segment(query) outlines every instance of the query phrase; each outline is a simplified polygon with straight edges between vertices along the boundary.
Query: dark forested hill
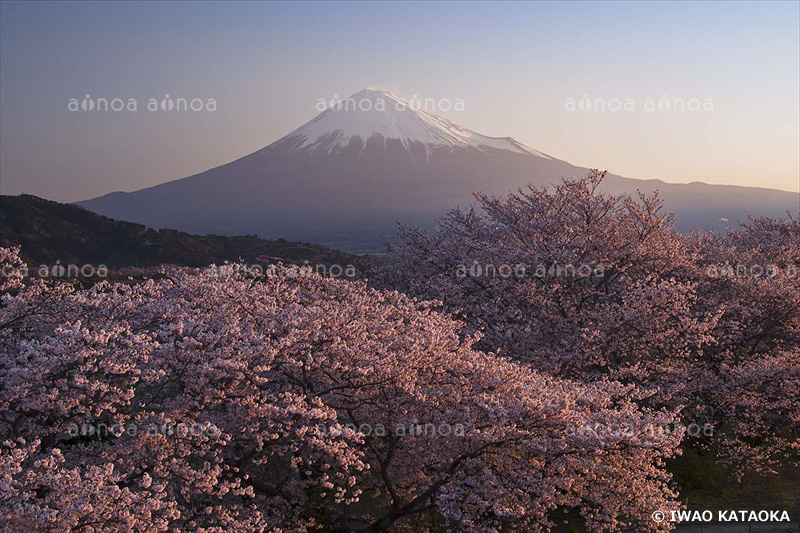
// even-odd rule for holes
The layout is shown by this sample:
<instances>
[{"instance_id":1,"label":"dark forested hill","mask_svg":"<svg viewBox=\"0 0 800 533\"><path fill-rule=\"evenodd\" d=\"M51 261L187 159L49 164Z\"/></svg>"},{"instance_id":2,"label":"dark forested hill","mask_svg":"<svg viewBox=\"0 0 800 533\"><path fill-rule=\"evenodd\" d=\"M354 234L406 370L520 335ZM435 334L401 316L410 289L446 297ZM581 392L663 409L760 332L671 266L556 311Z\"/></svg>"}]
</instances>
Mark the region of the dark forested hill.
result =
<instances>
[{"instance_id":1,"label":"dark forested hill","mask_svg":"<svg viewBox=\"0 0 800 533\"><path fill-rule=\"evenodd\" d=\"M286 263L345 264L357 263L359 258L315 244L263 239L248 235L231 237L212 235L199 236L168 229L154 230L143 225L115 220L89 211L76 205L60 203L29 195L9 196L0 196L0 247L21 246L22 257L30 263L80 263L103 264L109 267L136 266L146 267L162 264L174 264L186 266L200 266L227 261L275 261L280 260Z\"/></svg>"}]
</instances>

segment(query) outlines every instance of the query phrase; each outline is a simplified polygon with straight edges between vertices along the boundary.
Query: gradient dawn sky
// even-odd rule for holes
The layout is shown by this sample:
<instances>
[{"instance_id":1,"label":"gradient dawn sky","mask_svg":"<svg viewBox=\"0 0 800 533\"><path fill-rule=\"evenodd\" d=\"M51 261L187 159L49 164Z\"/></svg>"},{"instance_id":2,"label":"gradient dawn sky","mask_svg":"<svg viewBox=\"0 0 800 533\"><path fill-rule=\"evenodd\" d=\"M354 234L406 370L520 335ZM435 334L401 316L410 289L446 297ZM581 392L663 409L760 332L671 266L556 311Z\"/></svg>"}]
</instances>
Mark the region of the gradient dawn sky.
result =
<instances>
[{"instance_id":1,"label":"gradient dawn sky","mask_svg":"<svg viewBox=\"0 0 800 533\"><path fill-rule=\"evenodd\" d=\"M130 191L191 175L230 161L268 145L317 115L319 102L347 96L365 87L386 89L405 97L445 99L464 108L433 111L462 126L490 136L510 136L540 151L580 166L602 168L627 177L759 186L800 191L800 2L550 2L466 3L208 2L3 2L0 6L0 182L3 194L29 193L61 201L76 201L118 190ZM138 111L70 111L70 99L83 100L87 94L95 98L135 99ZM215 101L215 111L147 111L148 101L166 96Z\"/></svg>"}]
</instances>

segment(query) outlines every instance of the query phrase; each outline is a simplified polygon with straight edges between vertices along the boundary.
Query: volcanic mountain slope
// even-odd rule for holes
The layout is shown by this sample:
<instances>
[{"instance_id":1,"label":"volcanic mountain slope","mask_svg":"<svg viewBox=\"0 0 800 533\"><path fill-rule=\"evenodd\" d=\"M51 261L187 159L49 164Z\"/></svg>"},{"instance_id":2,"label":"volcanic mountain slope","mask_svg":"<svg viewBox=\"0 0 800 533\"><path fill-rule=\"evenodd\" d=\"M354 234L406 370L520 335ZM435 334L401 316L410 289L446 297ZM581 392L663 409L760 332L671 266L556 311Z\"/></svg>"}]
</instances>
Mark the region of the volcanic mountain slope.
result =
<instances>
[{"instance_id":1,"label":"volcanic mountain slope","mask_svg":"<svg viewBox=\"0 0 800 533\"><path fill-rule=\"evenodd\" d=\"M199 174L130 193L117 192L78 203L94 212L155 227L172 227L194 233L238 234L253 233L263 237L313 241L348 250L375 249L394 234L397 221L431 228L437 218L453 207L472 205L474 190L503 194L529 184L542 186L587 175L588 170L543 154L508 137L493 139L411 106L392 93L364 89L262 150ZM776 190L701 184L670 184L656 180L636 180L608 174L603 186L611 192L660 191L668 210L676 214L681 228L723 229L750 215L784 216L787 210L797 212L800 201L798 194Z\"/></svg>"}]
</instances>

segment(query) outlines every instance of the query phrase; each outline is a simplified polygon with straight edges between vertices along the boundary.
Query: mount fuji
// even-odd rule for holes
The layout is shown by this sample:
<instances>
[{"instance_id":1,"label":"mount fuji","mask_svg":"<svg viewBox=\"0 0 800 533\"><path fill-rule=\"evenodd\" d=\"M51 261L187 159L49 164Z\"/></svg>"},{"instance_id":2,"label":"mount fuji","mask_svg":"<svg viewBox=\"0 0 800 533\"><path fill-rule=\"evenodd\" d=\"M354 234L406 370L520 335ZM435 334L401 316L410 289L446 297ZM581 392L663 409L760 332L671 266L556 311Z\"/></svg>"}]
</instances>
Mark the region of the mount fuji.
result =
<instances>
[{"instance_id":1,"label":"mount fuji","mask_svg":"<svg viewBox=\"0 0 800 533\"><path fill-rule=\"evenodd\" d=\"M142 223L155 228L172 228L193 233L230 235L256 234L262 237L311 241L351 251L375 250L394 235L398 221L427 228L434 228L436 219L453 207L473 204L472 192L479 190L502 195L528 184L549 185L563 178L583 177L590 171L551 157L508 137L487 137L417 108L390 92L365 89L323 112L309 122L261 150L205 172L130 193L116 192L77 203L90 210L117 219ZM697 183L673 184L655 180L637 180L608 174L602 186L611 193L659 190L668 211L675 212L680 228L723 229L750 215L785 216L786 210L796 213L800 205L800 194L776 190Z\"/></svg>"}]
</instances>

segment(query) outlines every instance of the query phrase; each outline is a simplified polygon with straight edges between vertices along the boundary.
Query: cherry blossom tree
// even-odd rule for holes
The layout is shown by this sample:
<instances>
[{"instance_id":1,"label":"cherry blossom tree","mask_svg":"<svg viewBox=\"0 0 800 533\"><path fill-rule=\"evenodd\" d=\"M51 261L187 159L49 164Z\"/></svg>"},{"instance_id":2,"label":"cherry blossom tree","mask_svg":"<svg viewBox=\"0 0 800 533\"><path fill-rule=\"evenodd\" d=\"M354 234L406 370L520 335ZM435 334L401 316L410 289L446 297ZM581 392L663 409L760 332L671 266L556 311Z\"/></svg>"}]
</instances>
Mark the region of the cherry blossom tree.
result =
<instances>
[{"instance_id":1,"label":"cherry blossom tree","mask_svg":"<svg viewBox=\"0 0 800 533\"><path fill-rule=\"evenodd\" d=\"M474 347L505 355L549 375L583 381L612 380L637 386L639 405L681 409L683 424L711 425L722 460L732 465L762 468L796 445L799 433L798 340L800 308L800 227L794 218L784 222L761 218L726 236L704 233L681 235L657 196L635 198L601 192L602 173L594 172L583 180L567 181L552 189L532 188L500 198L477 194L478 209L453 211L443 218L435 235L403 226L396 262L372 274L372 285L396 288L412 296L441 302L440 308L463 321L461 335L483 334ZM694 445L708 445L707 435L691 435ZM746 265L748 274L730 274L731 267ZM761 265L765 273L753 275L752 268Z\"/></svg>"},{"instance_id":2,"label":"cherry blossom tree","mask_svg":"<svg viewBox=\"0 0 800 533\"><path fill-rule=\"evenodd\" d=\"M715 342L702 351L702 361L714 378L705 399L717 418L725 422L720 435L720 455L725 463L734 465L742 463L757 470L770 471L781 459L797 459L800 428L800 222L790 216L785 220L763 218L755 219L723 237L696 236L693 254L698 258L696 276L704 313L714 312L721 315L713 332Z\"/></svg>"},{"instance_id":3,"label":"cherry blossom tree","mask_svg":"<svg viewBox=\"0 0 800 533\"><path fill-rule=\"evenodd\" d=\"M440 303L418 301L396 292L373 290L363 283L328 279L284 270L262 277L236 264L190 272L173 269L163 279L131 285L100 283L84 291L63 283L34 280L23 284L12 272L19 259L14 251L0 250L6 279L0 309L0 503L4 526L19 530L86 531L126 530L261 531L384 531L404 523L423 530L454 526L469 531L546 530L556 510L579 509L589 530L614 530L631 523L641 530L667 530L669 525L651 521L651 512L677 508L663 461L674 454L682 434L657 430L678 415L675 411L636 404L637 388L600 378L587 383L548 375L504 356L475 350L480 334L462 336L465 325L437 311Z\"/></svg>"}]
</instances>

